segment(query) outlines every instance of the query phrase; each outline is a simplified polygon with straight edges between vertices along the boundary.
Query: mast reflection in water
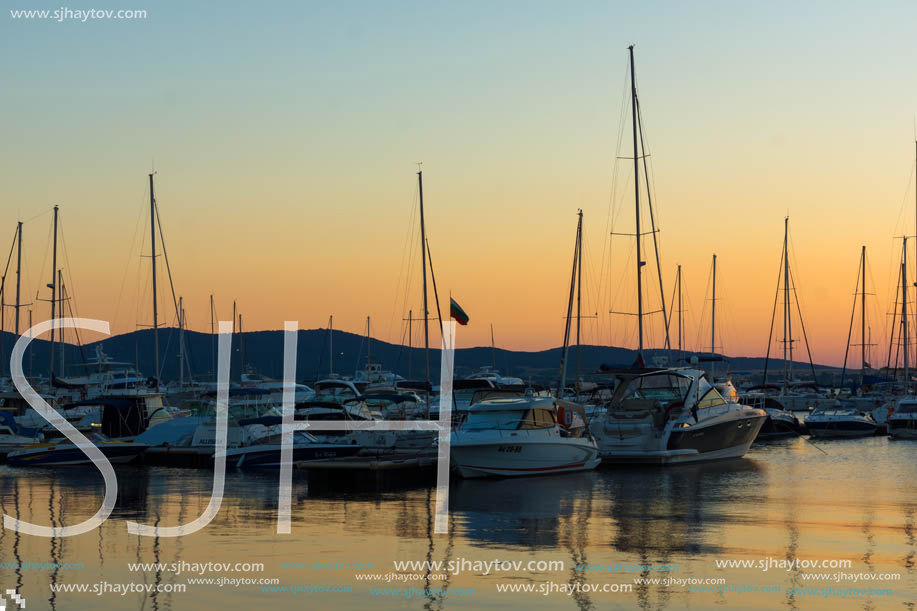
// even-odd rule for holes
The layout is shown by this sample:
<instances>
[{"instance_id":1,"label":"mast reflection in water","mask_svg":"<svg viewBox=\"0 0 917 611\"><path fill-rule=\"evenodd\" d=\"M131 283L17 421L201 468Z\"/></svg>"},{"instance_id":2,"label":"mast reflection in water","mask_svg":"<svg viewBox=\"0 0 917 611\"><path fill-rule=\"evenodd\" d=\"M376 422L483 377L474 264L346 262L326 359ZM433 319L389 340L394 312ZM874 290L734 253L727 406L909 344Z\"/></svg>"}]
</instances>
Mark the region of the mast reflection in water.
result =
<instances>
[{"instance_id":1,"label":"mast reflection in water","mask_svg":"<svg viewBox=\"0 0 917 611\"><path fill-rule=\"evenodd\" d=\"M0 533L0 555L12 568L2 568L3 588L16 588L32 608L158 609L247 608L299 609L303 607L357 609L381 604L371 588L474 589L473 597L434 592L384 600L384 606L432 609L502 607L659 610L724 606L761 609L869 609L906 608L917 596L915 582L917 482L912 443L873 438L819 443L819 449L799 438L754 447L745 459L663 468L619 468L535 478L453 481L451 493L451 526L449 535L433 535L433 493L427 486L361 491L324 486L310 491L305 475L294 474L292 535L276 535L277 480L274 474L229 473L221 511L206 529L185 537L160 539L127 535L125 520L168 526L186 522L201 514L209 499L212 473L202 470L116 466L120 491L113 515L97 532L64 539L43 539L5 530ZM0 466L0 501L5 514L39 524L74 524L94 514L105 495L101 476L89 469L16 469ZM806 569L717 568L715 561L768 559L851 560L848 573L899 573L902 580L883 584L893 595L838 599L791 594L789 588L880 586L806 581ZM108 583L187 584L190 577L278 578L280 585L351 586L352 592L302 595L264 593L258 585L227 586L189 585L187 592L129 593L123 596L50 592L49 584ZM434 561L494 561L564 561L562 571L462 571L442 581L436 571L421 571L417 581L391 583L356 580L355 573L394 574L393 560ZM497 584L621 584L634 585L630 593L512 594L497 592ZM682 585L634 584L636 578L724 578L729 586L780 587L773 593L694 592ZM263 572L176 575L168 566L179 563L264 563ZM284 563L372 564L364 570L282 569ZM15 568L31 562L63 565L46 571ZM593 570L600 565L643 566L631 572ZM131 570L127 563L163 564L159 569ZM671 573L648 570L654 565L678 566Z\"/></svg>"}]
</instances>

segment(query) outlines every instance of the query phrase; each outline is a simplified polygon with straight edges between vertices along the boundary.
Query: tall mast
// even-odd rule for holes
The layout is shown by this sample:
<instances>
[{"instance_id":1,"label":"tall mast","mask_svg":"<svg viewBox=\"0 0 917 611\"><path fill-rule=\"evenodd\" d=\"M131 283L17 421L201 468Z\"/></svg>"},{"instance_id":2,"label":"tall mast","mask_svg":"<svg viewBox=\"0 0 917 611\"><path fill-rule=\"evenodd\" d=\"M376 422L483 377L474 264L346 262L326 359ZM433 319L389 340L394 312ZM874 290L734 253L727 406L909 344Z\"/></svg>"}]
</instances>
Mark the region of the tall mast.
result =
<instances>
[{"instance_id":1,"label":"tall mast","mask_svg":"<svg viewBox=\"0 0 917 611\"><path fill-rule=\"evenodd\" d=\"M185 365L184 348L184 320L183 297L179 296L179 342L180 380L180 389L184 387L184 369Z\"/></svg>"},{"instance_id":2,"label":"tall mast","mask_svg":"<svg viewBox=\"0 0 917 611\"><path fill-rule=\"evenodd\" d=\"M33 358L34 352L33 350L29 350L29 377L33 377ZM29 308L28 312L29 324L29 338L31 339L33 336L31 331L32 327L32 308Z\"/></svg>"},{"instance_id":3,"label":"tall mast","mask_svg":"<svg viewBox=\"0 0 917 611\"><path fill-rule=\"evenodd\" d=\"M17 279L16 284L15 326L15 332L18 337L20 331L20 310L21 304L20 300L21 278L22 244L22 229L23 223L19 220L17 228L17 270L16 275Z\"/></svg>"},{"instance_id":4,"label":"tall mast","mask_svg":"<svg viewBox=\"0 0 917 611\"><path fill-rule=\"evenodd\" d=\"M902 304L902 326L903 348L905 394L909 394L910 390L909 371L908 321L907 310L907 249L906 247L907 239L906 235L903 240L902 271L901 275L902 279L902 291L903 295Z\"/></svg>"},{"instance_id":5,"label":"tall mast","mask_svg":"<svg viewBox=\"0 0 917 611\"><path fill-rule=\"evenodd\" d=\"M240 360L240 381L241 377L245 371L246 364L245 343L243 328L243 318L241 313L238 314L239 332Z\"/></svg>"},{"instance_id":6,"label":"tall mast","mask_svg":"<svg viewBox=\"0 0 917 611\"><path fill-rule=\"evenodd\" d=\"M866 294L865 277L866 269L866 246L863 244L861 254L861 345L861 360L864 377L867 368L866 349L867 340L866 335L866 314L865 312L866 302L865 298Z\"/></svg>"},{"instance_id":7,"label":"tall mast","mask_svg":"<svg viewBox=\"0 0 917 611\"><path fill-rule=\"evenodd\" d=\"M575 287L577 279L577 270L580 247L582 224L582 215L579 213L574 251L573 264L571 271L568 305L565 319L563 343L558 381L555 396L557 399L562 398L564 389L566 384L566 372L572 317L572 312L575 295Z\"/></svg>"},{"instance_id":8,"label":"tall mast","mask_svg":"<svg viewBox=\"0 0 917 611\"><path fill-rule=\"evenodd\" d=\"M578 264L577 271L577 313L576 336L576 358L575 363L576 371L575 386L577 398L579 394L580 359L581 317L582 319L581 304L581 288L582 266L582 225L583 213L581 209L578 211L579 221L579 225L577 243L577 260Z\"/></svg>"},{"instance_id":9,"label":"tall mast","mask_svg":"<svg viewBox=\"0 0 917 611\"><path fill-rule=\"evenodd\" d=\"M639 193L639 181L638 133L637 114L637 98L635 80L634 55L634 45L629 46L632 98L631 102L632 110L633 142L634 177L635 199L636 247L637 284L638 320L638 354L642 359L643 353L643 314L642 291L642 267L644 263L641 256L640 202Z\"/></svg>"},{"instance_id":10,"label":"tall mast","mask_svg":"<svg viewBox=\"0 0 917 611\"><path fill-rule=\"evenodd\" d=\"M56 327L55 317L57 282L57 240L59 207L55 205L53 211L53 236L51 284L49 286L51 289L51 317L52 321L51 332L50 361L50 378L53 384L54 373L55 326Z\"/></svg>"},{"instance_id":11,"label":"tall mast","mask_svg":"<svg viewBox=\"0 0 917 611\"><path fill-rule=\"evenodd\" d=\"M60 317L64 318L64 305L66 288L64 285L62 275L62 270L58 269L59 300L58 311ZM60 350L59 354L60 362L60 371L63 376L65 373L65 354L64 329L62 326L59 332L59 338Z\"/></svg>"},{"instance_id":12,"label":"tall mast","mask_svg":"<svg viewBox=\"0 0 917 611\"><path fill-rule=\"evenodd\" d=\"M784 358L784 369L783 392L786 393L791 373L792 361L792 333L790 317L791 311L790 306L789 289L788 234L788 222L789 218L785 216L784 254L783 252L784 264L784 338L783 344Z\"/></svg>"},{"instance_id":13,"label":"tall mast","mask_svg":"<svg viewBox=\"0 0 917 611\"><path fill-rule=\"evenodd\" d=\"M216 375L216 351L215 319L215 313L214 298L212 294L210 296L210 315L211 337L211 349L212 355L211 369L215 377Z\"/></svg>"},{"instance_id":14,"label":"tall mast","mask_svg":"<svg viewBox=\"0 0 917 611\"><path fill-rule=\"evenodd\" d=\"M156 210L154 192L154 174L150 172L149 177L150 201L151 254L152 268L152 297L153 319L154 361L154 376L158 385L159 377L159 349L158 326L158 318L156 258Z\"/></svg>"},{"instance_id":15,"label":"tall mast","mask_svg":"<svg viewBox=\"0 0 917 611\"><path fill-rule=\"evenodd\" d=\"M424 331L425 353L425 367L426 381L429 389L430 378L429 330L427 278L427 246L425 228L422 176L422 171L418 170L417 174L418 178L420 222L421 234L422 267L423 279L423 309ZM427 390L426 394L427 414L429 418L429 390Z\"/></svg>"},{"instance_id":16,"label":"tall mast","mask_svg":"<svg viewBox=\"0 0 917 611\"><path fill-rule=\"evenodd\" d=\"M678 297L678 348L680 355L680 362L684 363L683 336L683 318L682 295L682 268L680 264L677 267Z\"/></svg>"},{"instance_id":17,"label":"tall mast","mask_svg":"<svg viewBox=\"0 0 917 611\"><path fill-rule=\"evenodd\" d=\"M491 323L490 326L491 337L492 351L492 369L496 371L496 353L494 336L493 327L493 323Z\"/></svg>"},{"instance_id":18,"label":"tall mast","mask_svg":"<svg viewBox=\"0 0 917 611\"><path fill-rule=\"evenodd\" d=\"M716 254L713 254L712 271L712 289L711 312L711 359L714 356L716 347L715 340L715 323L716 301L716 262L717 258ZM711 361L711 377L714 378L713 371L715 368L715 361Z\"/></svg>"}]
</instances>

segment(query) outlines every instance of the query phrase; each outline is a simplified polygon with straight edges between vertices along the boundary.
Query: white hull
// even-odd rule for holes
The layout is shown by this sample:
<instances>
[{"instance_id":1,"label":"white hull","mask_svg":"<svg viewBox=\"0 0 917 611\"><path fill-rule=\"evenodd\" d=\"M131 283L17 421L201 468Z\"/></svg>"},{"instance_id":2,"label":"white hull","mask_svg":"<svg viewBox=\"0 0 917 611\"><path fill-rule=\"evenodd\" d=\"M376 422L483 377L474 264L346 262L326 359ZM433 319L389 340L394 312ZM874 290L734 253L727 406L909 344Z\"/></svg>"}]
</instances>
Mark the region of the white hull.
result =
<instances>
[{"instance_id":1,"label":"white hull","mask_svg":"<svg viewBox=\"0 0 917 611\"><path fill-rule=\"evenodd\" d=\"M527 441L507 439L496 442L454 442L451 446L451 454L453 465L462 477L471 478L493 476L507 477L559 473L594 469L601 461L596 447L593 442L585 438L556 439L549 441Z\"/></svg>"},{"instance_id":2,"label":"white hull","mask_svg":"<svg viewBox=\"0 0 917 611\"><path fill-rule=\"evenodd\" d=\"M876 428L851 430L836 428L821 429L808 426L809 436L817 438L851 438L875 436L876 432Z\"/></svg>"},{"instance_id":3,"label":"white hull","mask_svg":"<svg viewBox=\"0 0 917 611\"><path fill-rule=\"evenodd\" d=\"M709 408L723 412L686 428L675 428L670 421L664 430L657 430L649 417L629 423L624 419L607 420L592 429L598 440L603 461L610 463L671 464L687 463L743 457L756 438L766 418L764 412L731 405L721 408ZM676 443L672 444L672 436L678 436Z\"/></svg>"},{"instance_id":4,"label":"white hull","mask_svg":"<svg viewBox=\"0 0 917 611\"><path fill-rule=\"evenodd\" d=\"M638 452L614 451L614 450L603 452L602 457L603 461L610 463L649 464L680 464L729 459L734 458L740 458L747 453L752 443L751 441L734 446L701 453L695 450L667 450Z\"/></svg>"}]
</instances>

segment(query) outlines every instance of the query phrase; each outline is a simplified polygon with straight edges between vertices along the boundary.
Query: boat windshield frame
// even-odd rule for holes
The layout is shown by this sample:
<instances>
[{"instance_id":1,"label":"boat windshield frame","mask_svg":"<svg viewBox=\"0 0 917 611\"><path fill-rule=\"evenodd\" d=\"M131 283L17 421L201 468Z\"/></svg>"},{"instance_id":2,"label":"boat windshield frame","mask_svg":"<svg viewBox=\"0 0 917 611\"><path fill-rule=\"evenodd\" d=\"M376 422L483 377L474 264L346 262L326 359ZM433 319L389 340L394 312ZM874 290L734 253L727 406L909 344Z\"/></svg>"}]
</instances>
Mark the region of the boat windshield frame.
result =
<instances>
[{"instance_id":1,"label":"boat windshield frame","mask_svg":"<svg viewBox=\"0 0 917 611\"><path fill-rule=\"evenodd\" d=\"M672 370L663 370L628 378L623 376L615 390L610 402L612 406L619 405L624 401L632 398L649 401L658 401L670 403L679 402L685 402L696 381L694 377ZM646 381L654 381L664 377L669 380L675 378L682 382L679 386L665 385L644 385ZM674 392L665 396L655 393L643 393L645 396L633 396L635 392L644 389L666 389ZM635 384L639 385L634 389Z\"/></svg>"}]
</instances>

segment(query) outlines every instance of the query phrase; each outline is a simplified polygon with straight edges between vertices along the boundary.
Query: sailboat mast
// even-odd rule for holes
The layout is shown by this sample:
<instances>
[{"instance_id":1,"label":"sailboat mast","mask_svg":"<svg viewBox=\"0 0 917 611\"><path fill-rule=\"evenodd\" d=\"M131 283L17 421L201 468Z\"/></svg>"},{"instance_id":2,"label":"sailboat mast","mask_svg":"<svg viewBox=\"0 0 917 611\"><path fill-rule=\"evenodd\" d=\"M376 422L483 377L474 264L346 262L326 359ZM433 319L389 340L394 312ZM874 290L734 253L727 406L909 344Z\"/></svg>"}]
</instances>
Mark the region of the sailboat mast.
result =
<instances>
[{"instance_id":1,"label":"sailboat mast","mask_svg":"<svg viewBox=\"0 0 917 611\"><path fill-rule=\"evenodd\" d=\"M240 361L240 381L242 376L245 372L246 362L245 345L245 341L243 329L243 318L241 313L238 314L239 330Z\"/></svg>"},{"instance_id":2,"label":"sailboat mast","mask_svg":"<svg viewBox=\"0 0 917 611\"><path fill-rule=\"evenodd\" d=\"M496 370L496 355L494 335L493 329L493 325L491 322L490 327L491 336L492 350L492 366L493 370Z\"/></svg>"},{"instance_id":3,"label":"sailboat mast","mask_svg":"<svg viewBox=\"0 0 917 611\"><path fill-rule=\"evenodd\" d=\"M20 316L21 300L20 296L21 284L22 241L22 229L23 223L19 220L17 228L17 270L16 275L17 279L16 284L15 326L15 332L18 337L20 331Z\"/></svg>"},{"instance_id":4,"label":"sailboat mast","mask_svg":"<svg viewBox=\"0 0 917 611\"><path fill-rule=\"evenodd\" d=\"M583 213L581 209L577 212L579 217L577 244L577 317L576 332L576 358L575 363L576 371L575 386L578 399L579 391L580 361L581 327L582 312L581 303L582 254L582 227Z\"/></svg>"},{"instance_id":5,"label":"sailboat mast","mask_svg":"<svg viewBox=\"0 0 917 611\"><path fill-rule=\"evenodd\" d=\"M784 382L783 386L784 394L787 390L791 374L792 362L792 332L790 316L791 312L789 292L790 292L789 277L788 246L788 216L785 221L784 254L783 252L784 263L784 356Z\"/></svg>"},{"instance_id":6,"label":"sailboat mast","mask_svg":"<svg viewBox=\"0 0 917 611\"><path fill-rule=\"evenodd\" d=\"M582 217L580 214L577 226L576 237L574 250L573 265L571 271L568 304L565 320L563 341L560 368L555 398L562 398L564 389L566 384L566 372L572 317L572 312L575 295L575 287L577 279L577 271L582 224Z\"/></svg>"},{"instance_id":7,"label":"sailboat mast","mask_svg":"<svg viewBox=\"0 0 917 611\"><path fill-rule=\"evenodd\" d=\"M430 363L428 297L427 284L427 244L426 239L423 194L422 177L422 171L418 170L417 174L418 178L420 222L421 236L422 267L423 281L423 310L424 332L425 360L425 369L426 381L429 389L430 381ZM427 418L429 418L429 390L426 391Z\"/></svg>"},{"instance_id":8,"label":"sailboat mast","mask_svg":"<svg viewBox=\"0 0 917 611\"><path fill-rule=\"evenodd\" d=\"M215 321L215 315L214 298L212 294L210 296L210 315L211 337L211 348L212 356L211 368L216 380L216 348Z\"/></svg>"},{"instance_id":9,"label":"sailboat mast","mask_svg":"<svg viewBox=\"0 0 917 611\"><path fill-rule=\"evenodd\" d=\"M677 267L678 299L678 348L680 355L680 362L684 363L683 334L683 318L682 295L682 268L680 264Z\"/></svg>"},{"instance_id":10,"label":"sailboat mast","mask_svg":"<svg viewBox=\"0 0 917 611\"><path fill-rule=\"evenodd\" d=\"M64 316L64 310L65 292L66 288L64 285L62 277L62 270L58 269L59 300L58 309L58 314L62 319ZM59 332L59 338L60 350L59 354L60 362L60 371L63 376L65 373L65 354L64 329L62 326Z\"/></svg>"},{"instance_id":11,"label":"sailboat mast","mask_svg":"<svg viewBox=\"0 0 917 611\"><path fill-rule=\"evenodd\" d=\"M641 250L640 207L639 186L638 126L637 117L637 98L635 80L634 53L634 45L629 45L629 51L631 76L633 144L634 176L635 201L636 245L638 328L638 354L642 359L643 353L643 313L642 290L642 267L645 263L642 261Z\"/></svg>"},{"instance_id":12,"label":"sailboat mast","mask_svg":"<svg viewBox=\"0 0 917 611\"><path fill-rule=\"evenodd\" d=\"M153 320L154 366L154 373L155 379L158 384L159 378L159 349L158 326L158 312L156 260L156 211L154 191L154 174L150 172L149 177L150 201L151 254L152 268L152 298Z\"/></svg>"},{"instance_id":13,"label":"sailboat mast","mask_svg":"<svg viewBox=\"0 0 917 611\"><path fill-rule=\"evenodd\" d=\"M907 249L906 245L907 241L907 235L903 240L902 271L901 275L902 279L902 291L903 295L902 302L902 326L903 348L905 394L910 394L909 367L909 353L908 338L909 334L908 327L907 304Z\"/></svg>"},{"instance_id":14,"label":"sailboat mast","mask_svg":"<svg viewBox=\"0 0 917 611\"><path fill-rule=\"evenodd\" d=\"M334 371L334 361L333 338L333 315L329 315L329 375L333 375Z\"/></svg>"},{"instance_id":15,"label":"sailboat mast","mask_svg":"<svg viewBox=\"0 0 917 611\"><path fill-rule=\"evenodd\" d=\"M179 296L179 344L180 352L179 350L180 369L179 367L180 375L180 388L184 388L184 369L185 365L184 344L184 320L183 297Z\"/></svg>"},{"instance_id":16,"label":"sailboat mast","mask_svg":"<svg viewBox=\"0 0 917 611\"><path fill-rule=\"evenodd\" d=\"M59 207L55 205L53 211L53 236L51 285L51 314L52 324L51 328L50 365L50 378L53 385L54 373L54 363L55 333L56 321L55 316L57 283L57 243Z\"/></svg>"},{"instance_id":17,"label":"sailboat mast","mask_svg":"<svg viewBox=\"0 0 917 611\"><path fill-rule=\"evenodd\" d=\"M716 262L717 258L716 254L713 254L712 265L712 289L711 312L711 359L714 356L716 347L715 340L715 324L716 302ZM713 372L715 368L715 361L711 361L711 377L715 378Z\"/></svg>"},{"instance_id":18,"label":"sailboat mast","mask_svg":"<svg viewBox=\"0 0 917 611\"><path fill-rule=\"evenodd\" d=\"M865 298L866 294L865 280L866 266L866 246L863 244L861 255L861 344L861 358L863 373L864 376L867 367L866 350L867 339L866 338L866 314L865 312L866 302Z\"/></svg>"}]
</instances>

